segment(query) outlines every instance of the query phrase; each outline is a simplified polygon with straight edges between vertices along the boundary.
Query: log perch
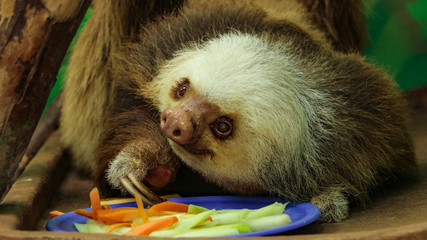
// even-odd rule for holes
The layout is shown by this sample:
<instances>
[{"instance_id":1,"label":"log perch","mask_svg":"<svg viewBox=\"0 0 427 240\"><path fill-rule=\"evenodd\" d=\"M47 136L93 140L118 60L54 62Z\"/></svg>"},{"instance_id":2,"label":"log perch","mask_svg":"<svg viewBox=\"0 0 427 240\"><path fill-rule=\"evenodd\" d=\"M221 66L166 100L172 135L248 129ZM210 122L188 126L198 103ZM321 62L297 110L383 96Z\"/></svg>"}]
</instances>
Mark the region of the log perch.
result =
<instances>
[{"instance_id":1,"label":"log perch","mask_svg":"<svg viewBox=\"0 0 427 240\"><path fill-rule=\"evenodd\" d=\"M91 1L87 0L0 0L0 200L4 198L13 182L14 176L42 113L51 90L56 80L56 76L64 56Z\"/></svg>"}]
</instances>

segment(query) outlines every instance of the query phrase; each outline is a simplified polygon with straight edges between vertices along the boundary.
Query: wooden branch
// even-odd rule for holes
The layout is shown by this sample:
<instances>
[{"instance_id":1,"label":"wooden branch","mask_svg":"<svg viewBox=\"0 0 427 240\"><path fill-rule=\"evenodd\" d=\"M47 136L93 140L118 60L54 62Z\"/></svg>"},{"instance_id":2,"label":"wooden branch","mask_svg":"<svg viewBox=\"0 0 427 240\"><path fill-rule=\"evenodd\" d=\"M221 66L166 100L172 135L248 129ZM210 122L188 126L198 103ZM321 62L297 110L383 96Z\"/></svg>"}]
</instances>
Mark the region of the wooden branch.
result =
<instances>
[{"instance_id":1,"label":"wooden branch","mask_svg":"<svg viewBox=\"0 0 427 240\"><path fill-rule=\"evenodd\" d=\"M62 102L61 99L61 94L58 94L54 100L50 103L49 107L39 121L36 127L22 159L19 164L14 177L12 180L14 183L22 173L33 158L42 146L54 131L58 129L59 125L59 121Z\"/></svg>"},{"instance_id":2,"label":"wooden branch","mask_svg":"<svg viewBox=\"0 0 427 240\"><path fill-rule=\"evenodd\" d=\"M57 73L70 43L91 1L87 0L0 0L0 142L0 201L13 183L13 178L26 149L43 110L50 92L55 82Z\"/></svg>"}]
</instances>

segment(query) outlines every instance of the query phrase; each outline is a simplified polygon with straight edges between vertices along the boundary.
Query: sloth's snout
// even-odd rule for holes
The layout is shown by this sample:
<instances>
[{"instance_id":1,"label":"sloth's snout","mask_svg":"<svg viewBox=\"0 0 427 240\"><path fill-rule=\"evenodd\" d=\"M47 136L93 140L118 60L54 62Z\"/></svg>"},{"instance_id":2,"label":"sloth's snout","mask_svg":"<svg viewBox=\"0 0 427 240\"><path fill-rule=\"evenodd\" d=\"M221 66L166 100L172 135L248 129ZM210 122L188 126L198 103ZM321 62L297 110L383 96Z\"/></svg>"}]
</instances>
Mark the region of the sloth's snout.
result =
<instances>
[{"instance_id":1,"label":"sloth's snout","mask_svg":"<svg viewBox=\"0 0 427 240\"><path fill-rule=\"evenodd\" d=\"M160 122L161 129L166 136L178 144L183 145L188 144L191 142L194 132L194 128L191 120L191 116L181 108L173 108L171 109L167 109L162 112L161 117L161 124Z\"/></svg>"}]
</instances>

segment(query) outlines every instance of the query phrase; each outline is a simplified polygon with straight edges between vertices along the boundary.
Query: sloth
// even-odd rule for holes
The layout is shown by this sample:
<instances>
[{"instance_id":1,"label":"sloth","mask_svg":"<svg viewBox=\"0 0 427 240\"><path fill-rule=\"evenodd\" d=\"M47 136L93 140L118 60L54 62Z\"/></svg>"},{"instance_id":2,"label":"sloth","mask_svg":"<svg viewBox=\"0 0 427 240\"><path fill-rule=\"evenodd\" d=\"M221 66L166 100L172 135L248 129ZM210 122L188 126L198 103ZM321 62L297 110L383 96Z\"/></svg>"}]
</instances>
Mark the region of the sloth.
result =
<instances>
[{"instance_id":1,"label":"sloth","mask_svg":"<svg viewBox=\"0 0 427 240\"><path fill-rule=\"evenodd\" d=\"M94 176L96 184L105 196L120 193L143 194L148 202L162 201L151 190L168 186L176 181L179 170L185 165L205 180L232 194L270 196L292 201L310 202L320 208L322 221L339 221L348 217L350 203L365 205L375 188L402 172L416 169L412 144L407 129L406 104L392 79L382 70L366 62L361 54L364 38L363 15L358 1L310 1L306 0L208 1L157 2L129 1L95 1L93 14L74 49L64 89L61 122L62 141L74 157L76 166Z\"/></svg>"}]
</instances>

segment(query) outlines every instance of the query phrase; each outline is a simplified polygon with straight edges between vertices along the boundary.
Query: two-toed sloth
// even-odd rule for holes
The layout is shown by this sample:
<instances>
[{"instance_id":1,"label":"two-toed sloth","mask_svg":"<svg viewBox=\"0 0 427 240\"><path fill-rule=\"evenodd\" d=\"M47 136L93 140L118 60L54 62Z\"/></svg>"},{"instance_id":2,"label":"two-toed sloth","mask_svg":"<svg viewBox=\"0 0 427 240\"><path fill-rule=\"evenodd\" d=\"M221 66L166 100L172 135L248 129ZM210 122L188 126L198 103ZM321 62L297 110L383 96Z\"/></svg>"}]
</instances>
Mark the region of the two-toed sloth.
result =
<instances>
[{"instance_id":1,"label":"two-toed sloth","mask_svg":"<svg viewBox=\"0 0 427 240\"><path fill-rule=\"evenodd\" d=\"M173 181L181 161L209 181L235 194L268 195L292 201L308 201L320 208L323 221L338 221L347 217L349 203L364 204L374 188L400 171L415 168L413 149L406 127L406 106L392 79L381 70L365 62L360 53L364 37L364 23L358 0L336 1L323 0L185 1L175 3L171 1L102 0L94 2L94 11L74 49L64 90L61 126L63 141L75 158L78 166L94 173L97 185L107 196L112 188L125 191L120 181L130 173L154 187L162 187Z\"/></svg>"}]
</instances>

